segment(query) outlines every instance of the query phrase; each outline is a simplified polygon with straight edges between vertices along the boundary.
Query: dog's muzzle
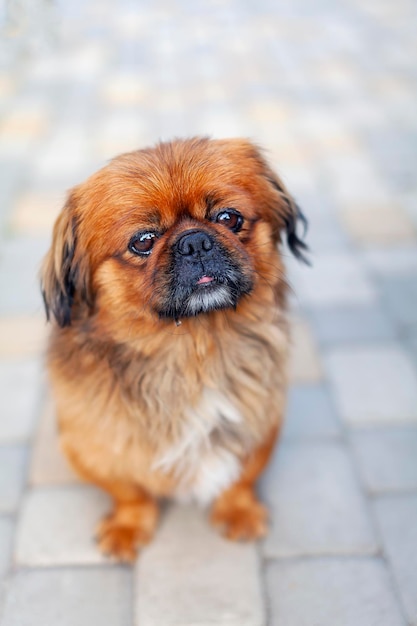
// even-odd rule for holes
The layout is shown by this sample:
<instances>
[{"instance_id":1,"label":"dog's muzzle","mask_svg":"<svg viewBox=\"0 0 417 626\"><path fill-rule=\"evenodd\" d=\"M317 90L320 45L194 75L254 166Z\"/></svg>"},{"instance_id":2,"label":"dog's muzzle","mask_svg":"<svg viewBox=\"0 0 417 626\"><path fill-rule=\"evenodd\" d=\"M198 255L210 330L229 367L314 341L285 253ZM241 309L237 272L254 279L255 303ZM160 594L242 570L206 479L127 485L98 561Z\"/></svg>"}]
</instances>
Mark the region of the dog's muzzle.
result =
<instances>
[{"instance_id":1,"label":"dog's muzzle","mask_svg":"<svg viewBox=\"0 0 417 626\"><path fill-rule=\"evenodd\" d=\"M243 294L249 293L252 287L252 281L245 274L233 255L216 239L215 235L203 229L194 228L180 234L172 246L172 258L169 273L171 277L170 281L168 301L158 312L161 317L168 317L176 319L183 317L189 317L212 311L236 306L239 299Z\"/></svg>"}]
</instances>

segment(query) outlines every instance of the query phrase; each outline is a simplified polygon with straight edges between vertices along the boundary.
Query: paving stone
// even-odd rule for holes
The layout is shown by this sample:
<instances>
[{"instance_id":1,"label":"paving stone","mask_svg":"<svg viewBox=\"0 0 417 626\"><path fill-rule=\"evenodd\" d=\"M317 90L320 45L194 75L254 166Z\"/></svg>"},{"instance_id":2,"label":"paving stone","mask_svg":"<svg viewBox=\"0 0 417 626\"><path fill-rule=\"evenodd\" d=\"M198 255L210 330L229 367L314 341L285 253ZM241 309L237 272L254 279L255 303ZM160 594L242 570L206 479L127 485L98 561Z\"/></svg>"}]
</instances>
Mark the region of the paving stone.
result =
<instances>
[{"instance_id":1,"label":"paving stone","mask_svg":"<svg viewBox=\"0 0 417 626\"><path fill-rule=\"evenodd\" d=\"M303 211L308 221L308 226L306 234L306 240L308 244L312 246L314 255L321 249L314 244L317 239L321 240L320 230L323 225L325 230L336 230L340 234L336 238L337 243L341 244L340 237L346 242L346 237L336 216L336 208L327 195L320 191L314 194L308 193L301 191L296 198L297 203ZM326 241L330 246L330 241L326 233L325 236ZM310 242L310 233L313 239ZM277 163L277 169L279 169L279 163Z\"/></svg>"},{"instance_id":2,"label":"paving stone","mask_svg":"<svg viewBox=\"0 0 417 626\"><path fill-rule=\"evenodd\" d=\"M323 357L328 376L334 388L335 400L341 415L346 422L352 425L398 423L417 420L417 375L411 359L397 344L389 343L378 346L334 348Z\"/></svg>"},{"instance_id":3,"label":"paving stone","mask_svg":"<svg viewBox=\"0 0 417 626\"><path fill-rule=\"evenodd\" d=\"M387 341L396 339L396 331L394 325L383 310L375 305L360 305L350 306L346 305L342 307L323 307L309 311L309 319L315 336L322 345L359 343L369 341Z\"/></svg>"},{"instance_id":4,"label":"paving stone","mask_svg":"<svg viewBox=\"0 0 417 626\"><path fill-rule=\"evenodd\" d=\"M301 146L301 143L295 140L294 136L289 135L277 145L276 143L268 152L268 155L272 163L276 163L280 165L274 166L278 171L282 168L295 165L298 166L303 164L306 165L309 161L310 154L309 153L305 146ZM251 115L252 121L256 124L260 123L255 116ZM273 107L278 116L280 115L277 107ZM271 117L273 117L272 109L271 111Z\"/></svg>"},{"instance_id":5,"label":"paving stone","mask_svg":"<svg viewBox=\"0 0 417 626\"><path fill-rule=\"evenodd\" d=\"M72 564L92 564L106 562L93 539L96 526L102 516L110 510L109 498L95 488L87 486L68 486L64 487L41 487L31 490L23 502L18 526L15 558L20 565L38 566Z\"/></svg>"},{"instance_id":6,"label":"paving stone","mask_svg":"<svg viewBox=\"0 0 417 626\"><path fill-rule=\"evenodd\" d=\"M335 626L368 626L372 624L380 626L406 626L392 587L389 574L383 561L379 559L364 558L322 559L295 561L278 561L269 565L267 571L267 581L271 615L270 626Z\"/></svg>"},{"instance_id":7,"label":"paving stone","mask_svg":"<svg viewBox=\"0 0 417 626\"><path fill-rule=\"evenodd\" d=\"M114 156L135 150L142 146L151 145L156 141L153 139L147 140L136 136L124 137L122 136L116 139L113 139L105 136L101 136L95 147L95 155L97 158L106 162L113 158Z\"/></svg>"},{"instance_id":8,"label":"paving stone","mask_svg":"<svg viewBox=\"0 0 417 626\"><path fill-rule=\"evenodd\" d=\"M0 96L3 98L7 98L14 94L16 90L16 82L13 77L8 75L2 71L0 74Z\"/></svg>"},{"instance_id":9,"label":"paving stone","mask_svg":"<svg viewBox=\"0 0 417 626\"><path fill-rule=\"evenodd\" d=\"M400 242L413 242L416 238L416 234L412 220L408 216L406 212L400 207L389 204L379 204L374 205L364 204L355 204L349 207L343 207L340 212L340 217L347 231L356 242L365 245L381 244L386 245L397 244Z\"/></svg>"},{"instance_id":10,"label":"paving stone","mask_svg":"<svg viewBox=\"0 0 417 626\"><path fill-rule=\"evenodd\" d=\"M107 626L124 626L130 624L131 614L131 574L128 569L120 567L108 567L106 568L76 569L38 570L20 571L14 575L7 587L2 626L32 626L36 624L47 626L89 626L101 624Z\"/></svg>"},{"instance_id":11,"label":"paving stone","mask_svg":"<svg viewBox=\"0 0 417 626\"><path fill-rule=\"evenodd\" d=\"M128 105L130 106L142 103L149 97L149 89L144 80L140 80L138 76L134 73L123 72L119 72L110 77L109 75L103 87L102 97L106 103L113 106Z\"/></svg>"},{"instance_id":12,"label":"paving stone","mask_svg":"<svg viewBox=\"0 0 417 626\"><path fill-rule=\"evenodd\" d=\"M37 141L35 137L16 136L11 135L4 135L0 140L0 159L2 160L8 156L12 159L24 162L27 155L34 152Z\"/></svg>"},{"instance_id":13,"label":"paving stone","mask_svg":"<svg viewBox=\"0 0 417 626\"><path fill-rule=\"evenodd\" d=\"M362 304L371 304L375 302L376 294L374 287L368 278L358 259L352 255L343 253L317 254L314 258L312 269L293 262L288 262L290 283L301 303L308 307L340 306Z\"/></svg>"},{"instance_id":14,"label":"paving stone","mask_svg":"<svg viewBox=\"0 0 417 626\"><path fill-rule=\"evenodd\" d=\"M401 274L417 274L417 245L407 245L403 244L400 246L394 246L387 248L371 247L361 251L360 256L369 267L378 275L395 276Z\"/></svg>"},{"instance_id":15,"label":"paving stone","mask_svg":"<svg viewBox=\"0 0 417 626\"><path fill-rule=\"evenodd\" d=\"M201 110L201 123L203 128L207 129L208 135L219 138L226 138L232 136L244 136L250 134L249 128L245 125L245 120L241 118L237 118L231 106L223 105L211 106ZM167 129L165 137L166 139L175 133L174 127L171 129ZM288 178L288 172L292 170L288 166L286 170Z\"/></svg>"},{"instance_id":16,"label":"paving stone","mask_svg":"<svg viewBox=\"0 0 417 626\"><path fill-rule=\"evenodd\" d=\"M417 325L415 328L409 329L405 337L405 338L404 342L408 349L410 349L412 354L414 355L415 362L417 365Z\"/></svg>"},{"instance_id":17,"label":"paving stone","mask_svg":"<svg viewBox=\"0 0 417 626\"><path fill-rule=\"evenodd\" d=\"M336 149L343 150L343 152L356 152L360 147L356 138L344 128L340 120L334 115L329 115L327 111L323 110L323 107L313 107L306 110L299 122L299 126L304 129L310 137L316 141L318 148L322 150L327 149L333 151Z\"/></svg>"},{"instance_id":18,"label":"paving stone","mask_svg":"<svg viewBox=\"0 0 417 626\"><path fill-rule=\"evenodd\" d=\"M292 386L289 391L288 399L288 403L284 425L283 438L288 439L321 438L338 437L341 432L341 428L336 416L336 412L328 393L327 389L322 385L297 384Z\"/></svg>"},{"instance_id":19,"label":"paving stone","mask_svg":"<svg viewBox=\"0 0 417 626\"><path fill-rule=\"evenodd\" d=\"M354 204L361 205L366 205L370 203L379 203L383 204L386 202L388 195L387 187L378 172L372 159L363 151L359 155L354 153L336 157L330 154L326 162L327 175L335 197L342 205L346 204L350 206Z\"/></svg>"},{"instance_id":20,"label":"paving stone","mask_svg":"<svg viewBox=\"0 0 417 626\"><path fill-rule=\"evenodd\" d=\"M0 315L10 316L15 315L39 315L43 313L43 305L40 290L38 274L41 266L41 261L49 246L49 238L15 237L7 240L2 246L0 262L0 292L3 296L0 302Z\"/></svg>"},{"instance_id":21,"label":"paving stone","mask_svg":"<svg viewBox=\"0 0 417 626\"><path fill-rule=\"evenodd\" d=\"M112 156L123 151L136 150L145 145L147 126L145 119L137 115L136 109L132 108L132 111L119 110L110 114L105 116L99 125L97 141L97 148L100 154L105 154L109 152L108 148L118 143L123 146L119 152L113 152Z\"/></svg>"},{"instance_id":22,"label":"paving stone","mask_svg":"<svg viewBox=\"0 0 417 626\"><path fill-rule=\"evenodd\" d=\"M63 192L50 193L26 192L17 199L10 222L10 226L13 232L20 234L43 235L51 236L53 225L65 200L65 196Z\"/></svg>"},{"instance_id":23,"label":"paving stone","mask_svg":"<svg viewBox=\"0 0 417 626\"><path fill-rule=\"evenodd\" d=\"M417 194L415 189L405 193L400 194L400 200L405 209L412 220L416 228L417 226Z\"/></svg>"},{"instance_id":24,"label":"paving stone","mask_svg":"<svg viewBox=\"0 0 417 626\"><path fill-rule=\"evenodd\" d=\"M415 80L415 21L411 2L296 2L214 3L209 12L198 2L182 15L180 6L156 1L140 16L130 2L50 3L24 2L24 19L0 6L0 26L13 29L0 75L0 170L2 243L0 261L0 351L6 368L41 353L47 331L37 278L40 260L50 243L50 223L62 203L53 200L119 152L173 136L213 132L219 136L248 135L262 145L310 220L311 269L298 264L285 249L299 322L294 329L293 381L284 440L266 478L275 521L267 555L288 557L267 568L272 594L267 617L259 590L259 567L254 547L224 544L194 510L175 508L147 552L137 565L136 616L131 615L131 581L125 570L92 566L101 557L90 539L106 496L76 483L58 452L52 410L46 406L31 455L30 480L37 486L27 499L19 525L18 543L31 569L40 561L52 569L20 571L11 579L4 618L7 626L95 624L128 626L134 618L142 624L259 624L361 626L402 623L384 562L362 556L378 549L354 471L360 472L369 489L414 489L413 440L404 434L416 424L415 370L417 366L417 246L414 232L417 227ZM415 508L400 507L401 497L388 499L393 531L387 552L407 606L409 620L415 625ZM37 408L32 417L0 420L0 442L26 440L33 434L32 420L41 407L42 381L22 377L14 390L4 382L8 410ZM371 360L338 361L327 382L323 375L336 350L371 350ZM357 468L340 433L347 425L377 426L376 430L352 430ZM336 413L342 413L347 423L339 424ZM0 569L3 532L0 519ZM14 483L5 475L6 491Z\"/></svg>"},{"instance_id":25,"label":"paving stone","mask_svg":"<svg viewBox=\"0 0 417 626\"><path fill-rule=\"evenodd\" d=\"M83 169L89 167L88 157L90 153L90 143L88 140L88 135L82 127L78 123L68 124L58 127L50 138L38 149L37 158L33 165L32 169L34 176L43 181L53 182L57 179L70 181L80 175L79 181L83 180L81 176ZM65 186L61 188L65 191Z\"/></svg>"},{"instance_id":26,"label":"paving stone","mask_svg":"<svg viewBox=\"0 0 417 626\"><path fill-rule=\"evenodd\" d=\"M24 175L24 164L22 159L17 158L13 158L10 155L0 158L0 218L1 222L5 221L10 211L20 186L22 183L22 178Z\"/></svg>"},{"instance_id":27,"label":"paving stone","mask_svg":"<svg viewBox=\"0 0 417 626\"><path fill-rule=\"evenodd\" d=\"M322 377L322 372L318 352L310 329L308 323L300 318L296 318L292 321L291 328L291 340L290 379L294 382L318 382Z\"/></svg>"},{"instance_id":28,"label":"paving stone","mask_svg":"<svg viewBox=\"0 0 417 626\"><path fill-rule=\"evenodd\" d=\"M367 510L367 506L356 480L350 459L344 446L338 443L303 443L279 445L275 456L261 481L261 493L270 506L272 524L270 532L264 543L264 554L268 557L276 557L347 554L369 554L376 550L377 546Z\"/></svg>"},{"instance_id":29,"label":"paving stone","mask_svg":"<svg viewBox=\"0 0 417 626\"><path fill-rule=\"evenodd\" d=\"M26 446L20 445L0 445L0 512L12 512L16 510L26 482L27 460L27 450Z\"/></svg>"},{"instance_id":30,"label":"paving stone","mask_svg":"<svg viewBox=\"0 0 417 626\"><path fill-rule=\"evenodd\" d=\"M307 202L306 207L306 214L309 221L309 225L305 240L311 251L311 257L314 265L314 260L316 253L341 252L348 248L349 240L341 225L337 222L335 216L331 214L321 215L323 214L312 214L310 206Z\"/></svg>"},{"instance_id":31,"label":"paving stone","mask_svg":"<svg viewBox=\"0 0 417 626\"><path fill-rule=\"evenodd\" d=\"M402 325L410 325L417 324L417 273L406 276L387 277L380 279L379 284L381 288L384 301L390 314L396 322Z\"/></svg>"},{"instance_id":32,"label":"paving stone","mask_svg":"<svg viewBox=\"0 0 417 626\"><path fill-rule=\"evenodd\" d=\"M374 429L367 431L356 432L351 435L358 463L366 488L374 493L380 493L385 491L417 489L417 427L410 427L383 429Z\"/></svg>"},{"instance_id":33,"label":"paving stone","mask_svg":"<svg viewBox=\"0 0 417 626\"><path fill-rule=\"evenodd\" d=\"M11 518L0 516L0 588L1 586L1 580L9 568L11 562L12 546L14 528L14 524ZM0 596L1 594L1 588L0 590Z\"/></svg>"},{"instance_id":34,"label":"paving stone","mask_svg":"<svg viewBox=\"0 0 417 626\"><path fill-rule=\"evenodd\" d=\"M27 439L33 431L38 410L41 378L40 365L37 359L19 359L7 360L3 358L0 362L0 396L2 400L2 406L0 424L0 442L17 441Z\"/></svg>"},{"instance_id":35,"label":"paving stone","mask_svg":"<svg viewBox=\"0 0 417 626\"><path fill-rule=\"evenodd\" d=\"M370 133L367 138L372 151L372 156L386 179L390 181L391 186L397 191L401 191L410 187L415 179L415 172L417 164L416 151L416 147L417 139L415 130L409 128L405 129L388 127ZM403 87L400 83L393 87L400 89ZM389 95L392 90L393 86L389 84Z\"/></svg>"},{"instance_id":36,"label":"paving stone","mask_svg":"<svg viewBox=\"0 0 417 626\"><path fill-rule=\"evenodd\" d=\"M303 194L314 194L318 193L319 183L317 174L314 170L314 164L310 162L309 167L306 167L306 164L300 164L288 163L279 170L280 174L288 188L296 198ZM235 136L250 136L250 129L246 128L242 119L241 125L237 127L236 120L234 126L236 130ZM262 132L258 132L259 142L263 145L268 143L267 134L271 132L270 128ZM227 124L231 121L226 119L221 136L227 137L232 135L227 133ZM276 142L278 138L271 136L271 141Z\"/></svg>"},{"instance_id":37,"label":"paving stone","mask_svg":"<svg viewBox=\"0 0 417 626\"><path fill-rule=\"evenodd\" d=\"M38 356L44 353L46 345L46 339L48 332L48 327L45 316L24 316L0 317L0 357L29 357Z\"/></svg>"},{"instance_id":38,"label":"paving stone","mask_svg":"<svg viewBox=\"0 0 417 626\"><path fill-rule=\"evenodd\" d=\"M276 100L272 100L264 97L265 98L260 98L250 104L247 109L248 113L253 119L262 124L266 118L270 123L283 124L289 121L291 117L291 109L283 104L277 104ZM270 154L272 160L278 160L281 153L281 144L273 146L268 154Z\"/></svg>"},{"instance_id":39,"label":"paving stone","mask_svg":"<svg viewBox=\"0 0 417 626\"><path fill-rule=\"evenodd\" d=\"M59 446L56 415L51 401L49 398L45 404L34 441L33 446L29 476L30 483L37 486L46 485L75 483L80 481L70 466Z\"/></svg>"},{"instance_id":40,"label":"paving stone","mask_svg":"<svg viewBox=\"0 0 417 626\"><path fill-rule=\"evenodd\" d=\"M135 622L136 626L167 626L180 624L184 626L206 626L213 624L232 626L252 626L264 624L264 614L260 580L260 570L255 545L230 542L220 537L208 523L201 511L193 507L178 506L170 508L164 517L155 539L141 554L137 562L135 590L136 601Z\"/></svg>"},{"instance_id":41,"label":"paving stone","mask_svg":"<svg viewBox=\"0 0 417 626\"><path fill-rule=\"evenodd\" d=\"M13 138L17 138L21 137L28 138L38 138L45 130L47 125L47 121L45 112L37 111L15 111L4 119L0 125L0 137Z\"/></svg>"},{"instance_id":42,"label":"paving stone","mask_svg":"<svg viewBox=\"0 0 417 626\"><path fill-rule=\"evenodd\" d=\"M417 625L417 537L417 494L400 496L384 497L375 500L375 510L385 552L388 556L388 560L393 572L394 576L409 622L411 626Z\"/></svg>"}]
</instances>

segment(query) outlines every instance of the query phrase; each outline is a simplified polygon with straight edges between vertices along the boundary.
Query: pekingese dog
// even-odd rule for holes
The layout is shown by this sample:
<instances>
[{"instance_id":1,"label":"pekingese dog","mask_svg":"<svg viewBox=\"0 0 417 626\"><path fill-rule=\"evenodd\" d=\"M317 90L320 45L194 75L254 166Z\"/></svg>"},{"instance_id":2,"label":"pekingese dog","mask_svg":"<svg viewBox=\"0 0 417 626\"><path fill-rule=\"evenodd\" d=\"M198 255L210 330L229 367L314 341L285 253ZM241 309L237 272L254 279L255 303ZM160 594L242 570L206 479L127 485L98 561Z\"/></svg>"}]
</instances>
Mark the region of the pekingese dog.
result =
<instances>
[{"instance_id":1,"label":"pekingese dog","mask_svg":"<svg viewBox=\"0 0 417 626\"><path fill-rule=\"evenodd\" d=\"M231 540L251 540L263 536L267 529L267 511L255 496L255 483L270 457L282 422L286 390L289 337L286 310L287 283L279 246L283 233L294 256L302 258L307 247L297 233L297 222L306 220L276 174L269 167L257 147L244 139L218 140L195 138L164 143L117 157L82 184L72 190L54 228L52 246L42 266L42 288L47 314L54 318L47 359L59 421L61 445L73 466L82 477L107 491L114 499L114 511L100 523L97 536L101 550L123 560L133 560L138 548L150 541L158 522L158 498L194 499L211 507L211 521Z\"/></svg>"}]
</instances>

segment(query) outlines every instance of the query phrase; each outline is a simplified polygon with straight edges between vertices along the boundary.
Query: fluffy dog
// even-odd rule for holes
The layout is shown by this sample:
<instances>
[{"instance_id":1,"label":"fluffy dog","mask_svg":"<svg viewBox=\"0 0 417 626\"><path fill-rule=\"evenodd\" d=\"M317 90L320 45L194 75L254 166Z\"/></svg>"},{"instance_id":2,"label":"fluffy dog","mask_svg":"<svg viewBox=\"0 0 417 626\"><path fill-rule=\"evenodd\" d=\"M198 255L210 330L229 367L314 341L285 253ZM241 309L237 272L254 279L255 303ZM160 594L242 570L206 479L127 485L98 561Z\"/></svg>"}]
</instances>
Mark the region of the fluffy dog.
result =
<instances>
[{"instance_id":1,"label":"fluffy dog","mask_svg":"<svg viewBox=\"0 0 417 626\"><path fill-rule=\"evenodd\" d=\"M196 138L159 144L154 147L122 155L73 190L54 227L53 242L42 269L42 286L47 315L54 318L47 359L59 421L61 445L78 474L107 491L114 498L114 511L98 527L98 542L103 551L124 560L133 560L138 547L150 541L158 521L158 497L193 499L211 505L211 520L228 538L252 540L266 534L268 512L255 496L254 483L269 460L282 420L287 385L288 329L286 318L287 279L278 245L284 232L291 252L302 259L306 246L297 234L297 220L305 220L293 200L256 147L246 140L214 140Z\"/></svg>"}]
</instances>

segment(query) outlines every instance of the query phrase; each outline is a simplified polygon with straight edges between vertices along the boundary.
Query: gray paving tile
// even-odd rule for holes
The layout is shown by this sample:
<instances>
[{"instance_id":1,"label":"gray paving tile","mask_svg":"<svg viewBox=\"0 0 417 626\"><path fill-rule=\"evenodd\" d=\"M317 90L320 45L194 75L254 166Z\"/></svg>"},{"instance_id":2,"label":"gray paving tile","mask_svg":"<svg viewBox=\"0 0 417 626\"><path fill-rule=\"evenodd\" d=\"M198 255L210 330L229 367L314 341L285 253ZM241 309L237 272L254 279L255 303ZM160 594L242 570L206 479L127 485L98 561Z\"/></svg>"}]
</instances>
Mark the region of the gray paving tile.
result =
<instances>
[{"instance_id":1,"label":"gray paving tile","mask_svg":"<svg viewBox=\"0 0 417 626\"><path fill-rule=\"evenodd\" d=\"M109 497L92 487L82 486L47 487L33 489L23 501L17 531L15 560L21 565L40 566L69 564L95 564L105 562L105 558L100 552L94 540L95 529L102 516L110 510Z\"/></svg>"},{"instance_id":2,"label":"gray paving tile","mask_svg":"<svg viewBox=\"0 0 417 626\"><path fill-rule=\"evenodd\" d=\"M385 277L379 280L379 284L382 294L382 296L388 311L395 321L402 325L410 325L417 324L417 273L406 276Z\"/></svg>"},{"instance_id":3,"label":"gray paving tile","mask_svg":"<svg viewBox=\"0 0 417 626\"><path fill-rule=\"evenodd\" d=\"M298 304L311 309L311 320L321 347L393 341L395 331L410 359L399 357L397 350L367 359L337 362L337 372L330 374L337 405L350 426L415 421L412 364L417 368L415 289L409 282L417 277L417 245L369 246L370 241L413 236L405 211L417 225L415 170L415 21L411 2L343 2L339 0L276 2L213 3L209 11L195 2L180 18L177 5L155 1L139 16L130 3L90 2L36 4L36 10L27 11L27 25L5 56L20 58L16 73L11 67L12 90L8 91L6 73L0 71L0 112L26 111L27 137L22 123L1 141L0 187L5 191L0 211L9 216L19 183L30 190L64 190L137 138L138 144L155 138L193 132L245 133L269 148L280 145L278 168L312 223L308 240L314 254L312 270L288 261ZM284 437L298 449L282 461L283 482L277 473L270 481L275 523L271 554L305 554L310 558L274 563L268 571L271 607L270 624L289 626L397 626L402 623L385 566L379 559L317 559L313 555L372 551L373 537L346 450L335 441L340 429L325 387L302 384L292 391ZM89 538L104 507L92 497L52 491L43 499L37 495L24 506L19 544L31 567L41 562L52 570L21 572L11 581L6 604L6 626L33 624L60 626L131 625L130 577L91 567L98 553ZM211 529L177 511L179 516L165 528L139 562L136 582L140 623L178 624L265 624L257 593L257 565L253 546L223 546ZM36 274L41 245L31 237L7 240L0 257L0 314L42 313ZM409 488L413 483L410 442L381 430L376 440L358 432L362 474L373 488ZM415 608L415 509L398 506L399 499L389 499L393 517L388 552L414 626ZM0 397L7 399L7 413L0 420L0 442L30 438L34 417L30 410L38 404L30 376L14 386L5 382ZM366 245L366 250L349 249L349 240L335 209L358 206L358 199L382 210L379 227L361 212L346 224ZM323 380L308 333L302 332L296 372L302 382ZM32 111L44 113L37 130L31 120ZM56 38L55 17L66 27ZM9 225L20 224L16 206ZM77 569L61 569L67 561L77 563ZM45 461L43 478L52 474ZM142 562L151 576L141 575ZM378 309L381 293L385 308Z\"/></svg>"},{"instance_id":4,"label":"gray paving tile","mask_svg":"<svg viewBox=\"0 0 417 626\"><path fill-rule=\"evenodd\" d=\"M140 554L137 564L135 589L136 603L136 626L203 626L213 624L228 626L259 626L264 623L264 615L258 559L255 546L251 544L241 544L228 541L218 535L199 510L193 507L178 506L170 508L163 520L154 541Z\"/></svg>"},{"instance_id":5,"label":"gray paving tile","mask_svg":"<svg viewBox=\"0 0 417 626\"><path fill-rule=\"evenodd\" d=\"M382 308L375 305L355 306L348 306L314 309L309 312L309 317L315 336L322 345L357 343L368 341L383 341L396 340L396 330L394 325Z\"/></svg>"},{"instance_id":6,"label":"gray paving tile","mask_svg":"<svg viewBox=\"0 0 417 626\"><path fill-rule=\"evenodd\" d=\"M417 421L417 375L410 356L396 343L388 343L376 346L335 348L324 355L325 369L334 389L334 397L342 418L352 425L366 425L380 423L399 423L409 421Z\"/></svg>"},{"instance_id":7,"label":"gray paving tile","mask_svg":"<svg viewBox=\"0 0 417 626\"><path fill-rule=\"evenodd\" d=\"M417 494L400 496L384 497L377 499L374 505L379 528L381 533L384 548L394 575L407 616L411 626L417 626Z\"/></svg>"},{"instance_id":8,"label":"gray paving tile","mask_svg":"<svg viewBox=\"0 0 417 626\"><path fill-rule=\"evenodd\" d=\"M398 490L417 489L417 426L413 427L408 427L384 429L376 429L354 432L352 438L357 460L366 488L372 492L379 493L386 491Z\"/></svg>"},{"instance_id":9,"label":"gray paving tile","mask_svg":"<svg viewBox=\"0 0 417 626\"><path fill-rule=\"evenodd\" d=\"M288 399L288 403L284 425L283 436L286 439L321 438L336 437L340 435L341 429L340 425L336 416L336 412L331 400L328 392L324 385L307 385L295 385L290 388Z\"/></svg>"},{"instance_id":10,"label":"gray paving tile","mask_svg":"<svg viewBox=\"0 0 417 626\"><path fill-rule=\"evenodd\" d=\"M33 442L30 462L29 477L30 486L62 485L80 483L81 479L76 474L60 447L59 442L57 417L52 399L49 397L43 407L40 419Z\"/></svg>"},{"instance_id":11,"label":"gray paving tile","mask_svg":"<svg viewBox=\"0 0 417 626\"><path fill-rule=\"evenodd\" d=\"M417 166L417 152L416 148L417 140L416 131L409 128L397 128L389 127L385 129L371 130L367 135L367 143L371 150L371 153L384 177L396 191L400 192L414 187L415 177L415 173Z\"/></svg>"},{"instance_id":12,"label":"gray paving tile","mask_svg":"<svg viewBox=\"0 0 417 626\"><path fill-rule=\"evenodd\" d=\"M377 549L377 545L366 504L355 477L350 459L344 446L336 442L316 443L287 443L278 447L277 452L261 481L261 494L270 507L272 526L263 548L264 554L268 557L345 554L371 554Z\"/></svg>"},{"instance_id":13,"label":"gray paving tile","mask_svg":"<svg viewBox=\"0 0 417 626\"><path fill-rule=\"evenodd\" d=\"M417 325L416 327L409 329L405 336L404 341L405 346L410 350L415 359L415 363L417 364Z\"/></svg>"},{"instance_id":14,"label":"gray paving tile","mask_svg":"<svg viewBox=\"0 0 417 626\"><path fill-rule=\"evenodd\" d=\"M26 480L27 465L28 457L26 446L15 444L11 445L0 445L0 512L12 512L16 510L22 494Z\"/></svg>"},{"instance_id":15,"label":"gray paving tile","mask_svg":"<svg viewBox=\"0 0 417 626\"><path fill-rule=\"evenodd\" d=\"M303 318L295 318L291 320L291 343L290 352L289 375L290 383L301 384L310 384L319 382L322 378L322 371L319 352L310 328Z\"/></svg>"},{"instance_id":16,"label":"gray paving tile","mask_svg":"<svg viewBox=\"0 0 417 626\"><path fill-rule=\"evenodd\" d=\"M47 185L54 184L55 180L61 180L65 189L84 179L85 172L89 170L89 155L91 143L86 132L79 123L72 124L68 123L54 127L54 132L38 147L37 158L32 165L33 176Z\"/></svg>"},{"instance_id":17,"label":"gray paving tile","mask_svg":"<svg viewBox=\"0 0 417 626\"><path fill-rule=\"evenodd\" d=\"M347 249L349 244L348 237L336 219L333 214L325 215L312 215L309 221L309 227L307 232L306 239L314 259L316 253L329 252L341 252ZM308 212L310 216L310 207L306 204Z\"/></svg>"},{"instance_id":18,"label":"gray paving tile","mask_svg":"<svg viewBox=\"0 0 417 626\"><path fill-rule=\"evenodd\" d=\"M0 359L0 396L2 400L0 427L0 442L18 441L26 439L32 434L36 419L39 405L41 374L41 366L38 360L34 359Z\"/></svg>"},{"instance_id":19,"label":"gray paving tile","mask_svg":"<svg viewBox=\"0 0 417 626\"><path fill-rule=\"evenodd\" d=\"M288 260L289 277L290 283L301 303L307 307L345 306L361 304L373 304L376 300L376 292L359 261L353 254L345 253L317 253L314 257L312 268L307 268L301 264Z\"/></svg>"},{"instance_id":20,"label":"gray paving tile","mask_svg":"<svg viewBox=\"0 0 417 626\"><path fill-rule=\"evenodd\" d=\"M415 189L410 192L405 193L401 194L400 199L401 202L414 224L417 229L417 190Z\"/></svg>"},{"instance_id":21,"label":"gray paving tile","mask_svg":"<svg viewBox=\"0 0 417 626\"><path fill-rule=\"evenodd\" d=\"M2 626L32 626L36 624L47 626L91 626L95 625L116 626L127 626L131 619L131 572L126 568L110 568L71 569L19 571L7 585Z\"/></svg>"},{"instance_id":22,"label":"gray paving tile","mask_svg":"<svg viewBox=\"0 0 417 626\"><path fill-rule=\"evenodd\" d=\"M417 245L412 245L403 244L400 246L380 247L371 247L360 252L361 257L365 263L376 275L385 276L409 275L417 272Z\"/></svg>"},{"instance_id":23,"label":"gray paving tile","mask_svg":"<svg viewBox=\"0 0 417 626\"><path fill-rule=\"evenodd\" d=\"M14 532L14 523L12 519L4 516L0 516L0 587L2 578L9 568L11 563L13 534ZM1 596L1 589L0 594Z\"/></svg>"},{"instance_id":24,"label":"gray paving tile","mask_svg":"<svg viewBox=\"0 0 417 626\"><path fill-rule=\"evenodd\" d=\"M18 159L14 159L10 158L0 158L0 221L1 227L6 222L8 209L10 208L21 183L22 175L22 162Z\"/></svg>"},{"instance_id":25,"label":"gray paving tile","mask_svg":"<svg viewBox=\"0 0 417 626\"><path fill-rule=\"evenodd\" d=\"M3 244L0 259L0 292L2 296L0 304L0 315L39 314L44 310L40 293L39 280L39 273L41 261L49 246L49 238L15 237L6 240Z\"/></svg>"},{"instance_id":26,"label":"gray paving tile","mask_svg":"<svg viewBox=\"0 0 417 626\"><path fill-rule=\"evenodd\" d=\"M342 206L340 214L345 227L355 242L361 246L375 245L375 244L388 246L394 244L415 242L415 233L414 226L406 211L400 206L395 205L393 201L374 200L374 202L356 202Z\"/></svg>"},{"instance_id":27,"label":"gray paving tile","mask_svg":"<svg viewBox=\"0 0 417 626\"><path fill-rule=\"evenodd\" d=\"M337 155L331 154L328 158L326 164L327 175L329 179L329 185L332 189L335 196L340 202L351 205L356 204L365 206L371 203L382 203L385 195L385 189L383 181L373 161L365 151L353 152L347 155Z\"/></svg>"},{"instance_id":28,"label":"gray paving tile","mask_svg":"<svg viewBox=\"0 0 417 626\"><path fill-rule=\"evenodd\" d=\"M321 192L314 194L306 193L301 190L296 199L298 204L306 215L309 221L309 225L307 231L307 236L308 240L313 227L319 237L319 228L314 225L326 223L335 227L339 230L340 225L334 217L335 205L331 203L328 196ZM340 234L343 239L345 238L343 231ZM279 167L279 162L277 164Z\"/></svg>"},{"instance_id":29,"label":"gray paving tile","mask_svg":"<svg viewBox=\"0 0 417 626\"><path fill-rule=\"evenodd\" d=\"M391 584L390 577L383 561L379 559L363 558L325 559L321 558L301 561L284 561L272 563L267 568L267 582L271 614L271 626L365 626L406 626Z\"/></svg>"}]
</instances>

